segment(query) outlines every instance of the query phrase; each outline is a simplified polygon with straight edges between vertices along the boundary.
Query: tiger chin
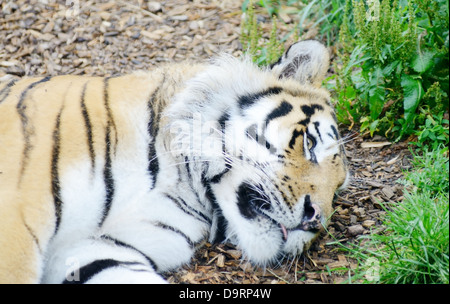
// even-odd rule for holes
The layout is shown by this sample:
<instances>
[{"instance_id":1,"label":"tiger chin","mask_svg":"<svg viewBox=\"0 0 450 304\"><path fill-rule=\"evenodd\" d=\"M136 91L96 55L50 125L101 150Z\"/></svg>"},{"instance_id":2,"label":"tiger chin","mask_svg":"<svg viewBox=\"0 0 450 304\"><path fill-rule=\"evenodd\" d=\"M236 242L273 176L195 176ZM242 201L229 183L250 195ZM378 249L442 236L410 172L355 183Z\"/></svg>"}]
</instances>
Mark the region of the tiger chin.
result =
<instances>
[{"instance_id":1,"label":"tiger chin","mask_svg":"<svg viewBox=\"0 0 450 304\"><path fill-rule=\"evenodd\" d=\"M5 81L0 87L0 283L165 283L161 274L189 262L196 249L205 242L232 242L241 249L245 258L258 265L269 265L287 255L300 255L316 237L331 215L333 196L338 189L345 187L348 174L343 146L328 92L320 87L329 66L329 53L320 42L309 40L293 44L273 66L259 68L248 59L238 59L224 55L205 63L177 63L164 65L151 71L111 77L58 76Z\"/></svg>"}]
</instances>

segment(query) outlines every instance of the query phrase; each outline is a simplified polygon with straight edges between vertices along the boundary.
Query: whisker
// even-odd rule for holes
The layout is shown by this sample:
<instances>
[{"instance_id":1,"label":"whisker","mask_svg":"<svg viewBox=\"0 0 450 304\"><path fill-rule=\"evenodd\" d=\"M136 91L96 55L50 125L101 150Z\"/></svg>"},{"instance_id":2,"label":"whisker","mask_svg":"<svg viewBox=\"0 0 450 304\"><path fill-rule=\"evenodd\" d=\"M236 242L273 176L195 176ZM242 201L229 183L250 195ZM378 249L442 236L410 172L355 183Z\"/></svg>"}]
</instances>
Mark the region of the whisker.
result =
<instances>
[{"instance_id":1,"label":"whisker","mask_svg":"<svg viewBox=\"0 0 450 304\"><path fill-rule=\"evenodd\" d=\"M358 133L354 132L341 138L338 142L341 144L345 144L349 142L353 141L361 137L362 136Z\"/></svg>"},{"instance_id":2,"label":"whisker","mask_svg":"<svg viewBox=\"0 0 450 304\"><path fill-rule=\"evenodd\" d=\"M330 145L330 146L326 148L327 150L335 148L337 146L342 146L346 144L355 140L361 136L357 133L353 133L351 134L346 136L342 138L341 138L335 142Z\"/></svg>"}]
</instances>

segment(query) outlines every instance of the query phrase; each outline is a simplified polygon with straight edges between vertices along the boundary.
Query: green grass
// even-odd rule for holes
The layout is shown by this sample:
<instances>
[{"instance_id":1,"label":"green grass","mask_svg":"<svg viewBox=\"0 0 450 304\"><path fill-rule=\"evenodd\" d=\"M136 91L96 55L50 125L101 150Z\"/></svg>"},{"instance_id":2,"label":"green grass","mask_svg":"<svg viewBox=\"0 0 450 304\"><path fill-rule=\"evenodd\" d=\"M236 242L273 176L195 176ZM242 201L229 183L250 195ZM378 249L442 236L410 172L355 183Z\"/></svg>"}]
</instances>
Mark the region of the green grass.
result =
<instances>
[{"instance_id":1,"label":"green grass","mask_svg":"<svg viewBox=\"0 0 450 304\"><path fill-rule=\"evenodd\" d=\"M367 283L385 283L389 284L404 283L410 284L449 283L449 169L448 148L442 148L430 151L424 151L423 155L414 154L414 170L405 174L405 178L403 182L408 190L405 191L404 200L389 208L385 208L386 214L383 219L383 225L386 229L381 233L375 233L360 238L359 244L343 246L360 264L354 276L353 281L361 281Z\"/></svg>"}]
</instances>

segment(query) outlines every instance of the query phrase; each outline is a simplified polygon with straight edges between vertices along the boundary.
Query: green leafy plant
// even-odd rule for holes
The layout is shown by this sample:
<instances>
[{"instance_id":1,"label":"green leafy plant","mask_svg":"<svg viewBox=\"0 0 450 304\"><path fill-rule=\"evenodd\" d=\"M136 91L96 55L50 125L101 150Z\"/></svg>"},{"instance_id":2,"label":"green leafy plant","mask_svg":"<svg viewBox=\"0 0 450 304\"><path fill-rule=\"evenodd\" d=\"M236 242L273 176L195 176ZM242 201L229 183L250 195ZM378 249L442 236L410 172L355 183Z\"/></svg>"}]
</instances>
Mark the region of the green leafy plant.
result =
<instances>
[{"instance_id":1,"label":"green leafy plant","mask_svg":"<svg viewBox=\"0 0 450 304\"><path fill-rule=\"evenodd\" d=\"M272 26L269 37L268 39L264 39L261 28L258 23L255 11L255 7L252 0L246 1L247 5L243 7L245 13L244 21L241 27L241 42L244 49L253 59L253 61L259 65L268 65L276 61L283 53L284 49L282 44L278 38L277 31L277 17L274 15L272 17ZM259 2L268 7L268 11L271 15L278 11L272 8L268 5L279 1L261 1Z\"/></svg>"},{"instance_id":2,"label":"green leafy plant","mask_svg":"<svg viewBox=\"0 0 450 304\"><path fill-rule=\"evenodd\" d=\"M245 12L247 8L250 8L256 4L257 4L262 7L265 8L269 16L279 15L278 14L282 4L282 0L260 0L255 2L254 0L244 0L242 6L242 10Z\"/></svg>"},{"instance_id":3,"label":"green leafy plant","mask_svg":"<svg viewBox=\"0 0 450 304\"><path fill-rule=\"evenodd\" d=\"M425 108L421 109L422 117L424 118L424 122L421 122L418 130L414 133L417 137L417 142L414 143L420 148L425 149L425 147L430 146L433 150L438 148L440 145L449 146L449 120L444 118L444 113L432 114L428 109L428 112Z\"/></svg>"},{"instance_id":4,"label":"green leafy plant","mask_svg":"<svg viewBox=\"0 0 450 304\"><path fill-rule=\"evenodd\" d=\"M425 106L433 110L433 115L448 109L448 1L405 1L373 0L367 1L367 5L362 1L347 1L340 33L340 46L338 50L338 64L334 65L338 74L331 79L336 83L332 87L336 93L338 117L341 121L360 124L362 132L379 133L399 139L406 135L412 134L417 130L418 122L423 119L420 109ZM422 2L428 2L428 6Z\"/></svg>"}]
</instances>

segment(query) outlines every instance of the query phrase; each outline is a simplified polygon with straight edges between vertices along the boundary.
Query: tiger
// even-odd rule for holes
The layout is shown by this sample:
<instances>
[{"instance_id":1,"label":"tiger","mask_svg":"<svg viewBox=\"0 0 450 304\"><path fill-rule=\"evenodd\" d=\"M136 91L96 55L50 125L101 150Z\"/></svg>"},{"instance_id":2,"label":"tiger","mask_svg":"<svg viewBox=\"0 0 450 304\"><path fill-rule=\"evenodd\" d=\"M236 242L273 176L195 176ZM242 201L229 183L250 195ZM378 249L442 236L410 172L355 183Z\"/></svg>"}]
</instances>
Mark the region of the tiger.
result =
<instances>
[{"instance_id":1,"label":"tiger","mask_svg":"<svg viewBox=\"0 0 450 304\"><path fill-rule=\"evenodd\" d=\"M307 40L293 43L273 65L259 67L248 58L238 58L224 54L204 61L167 63L148 71L106 77L65 75L4 80L0 88L0 283L167 283L164 274L189 263L197 249L206 243L230 242L242 251L242 258L257 266L266 267L287 256L301 256L327 224L333 210L333 199L339 190L345 188L348 178L347 161L329 91L322 87L330 62L329 50L319 41Z\"/></svg>"}]
</instances>

